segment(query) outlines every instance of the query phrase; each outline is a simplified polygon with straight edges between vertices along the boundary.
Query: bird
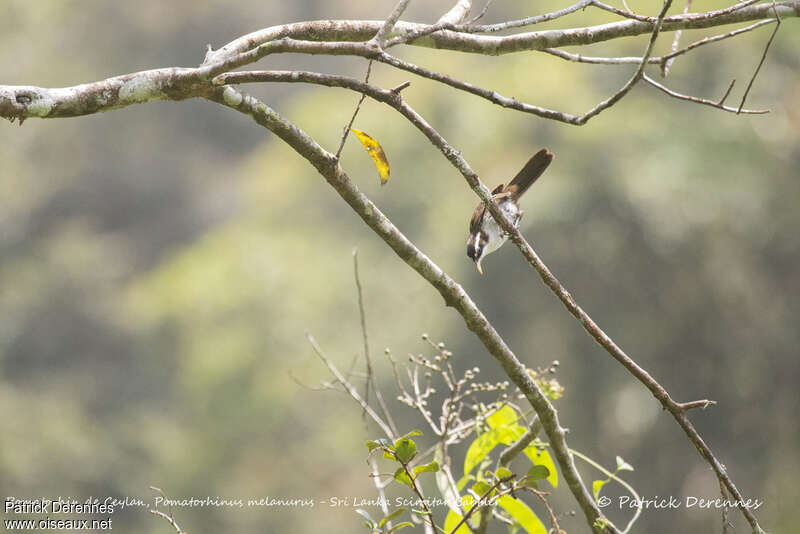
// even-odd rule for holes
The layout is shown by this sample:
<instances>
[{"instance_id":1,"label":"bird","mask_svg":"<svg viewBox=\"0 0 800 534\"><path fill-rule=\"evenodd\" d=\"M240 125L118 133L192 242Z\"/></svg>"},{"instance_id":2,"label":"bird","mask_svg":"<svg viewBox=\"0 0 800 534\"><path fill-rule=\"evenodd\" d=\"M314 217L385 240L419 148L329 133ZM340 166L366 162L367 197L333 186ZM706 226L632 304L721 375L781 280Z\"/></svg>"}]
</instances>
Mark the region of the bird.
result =
<instances>
[{"instance_id":1,"label":"bird","mask_svg":"<svg viewBox=\"0 0 800 534\"><path fill-rule=\"evenodd\" d=\"M519 205L519 199L541 175L553 160L554 156L548 149L544 148L533 155L521 170L506 186L501 183L492 190L492 197L506 217L512 221L517 228L523 215ZM496 250L506 242L508 236L486 208L485 204L481 201L473 212L469 227L469 237L467 241L467 256L473 260L479 273L483 274L481 262L485 256Z\"/></svg>"}]
</instances>

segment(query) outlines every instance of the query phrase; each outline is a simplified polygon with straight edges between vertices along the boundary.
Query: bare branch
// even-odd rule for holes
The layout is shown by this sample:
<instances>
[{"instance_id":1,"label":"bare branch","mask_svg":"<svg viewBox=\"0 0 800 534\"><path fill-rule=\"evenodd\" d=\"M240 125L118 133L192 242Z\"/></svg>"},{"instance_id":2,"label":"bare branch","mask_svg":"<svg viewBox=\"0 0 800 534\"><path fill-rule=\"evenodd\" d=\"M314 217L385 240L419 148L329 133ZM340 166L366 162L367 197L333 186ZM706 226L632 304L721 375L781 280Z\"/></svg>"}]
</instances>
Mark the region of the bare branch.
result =
<instances>
[{"instance_id":1,"label":"bare branch","mask_svg":"<svg viewBox=\"0 0 800 534\"><path fill-rule=\"evenodd\" d=\"M728 89L722 99L718 102L713 101L679 93L668 88L646 75L643 76L644 81L668 95L675 98L700 104L705 105L728 112L734 113L751 114L765 114L771 111L767 109L759 110L739 109L723 105L723 103L732 89L734 82L729 85Z\"/></svg>"},{"instance_id":2,"label":"bare branch","mask_svg":"<svg viewBox=\"0 0 800 534\"><path fill-rule=\"evenodd\" d=\"M386 37L390 34L396 23L409 4L410 0L399 0L394 9L374 37L372 41L381 49L386 45Z\"/></svg>"},{"instance_id":3,"label":"bare branch","mask_svg":"<svg viewBox=\"0 0 800 534\"><path fill-rule=\"evenodd\" d=\"M674 61L674 57L662 63L661 69L662 77L666 78L667 77L672 64ZM672 44L671 49L673 53L677 51L682 33L682 30L677 30L674 35ZM691 7L691 0L686 0L686 3L683 12L684 15L688 13Z\"/></svg>"},{"instance_id":4,"label":"bare branch","mask_svg":"<svg viewBox=\"0 0 800 534\"><path fill-rule=\"evenodd\" d=\"M746 27L735 30L722 34L702 39L697 41L678 51L674 51L659 58L659 61L669 61L675 57L683 54L700 46L716 42L748 32L764 25L775 23L775 19L767 19L755 23Z\"/></svg>"},{"instance_id":5,"label":"bare branch","mask_svg":"<svg viewBox=\"0 0 800 534\"><path fill-rule=\"evenodd\" d=\"M501 106L575 125L585 124L593 115L578 116L519 102L496 93L407 63L382 53L377 48L366 43L384 24L373 21L318 21L284 25L263 30L243 37L208 55L204 64L194 69L169 68L138 72L75 87L52 89L30 86L0 86L0 116L13 120L31 117L50 118L85 115L157 99L174 100L206 96L214 90L208 83L213 77L275 53L294 53L359 56L380 61L438 81L487 99ZM499 54L525 50L540 50L562 46L586 44L653 31L654 23L635 20L629 20L604 25L564 30L552 30L499 37L441 31L413 43L474 53ZM666 17L662 25L663 30L706 27L769 17L791 17L800 15L800 0L789 0L773 5L738 5L721 11ZM398 31L412 31L428 26L397 22ZM295 40L288 36L334 40L326 42ZM341 39L361 39L361 42L345 41Z\"/></svg>"},{"instance_id":6,"label":"bare branch","mask_svg":"<svg viewBox=\"0 0 800 534\"><path fill-rule=\"evenodd\" d=\"M367 95L362 94L350 119L346 126L344 127L339 146L334 157L338 160L348 137L352 126L363 102ZM364 82L368 84L373 61L369 60Z\"/></svg>"},{"instance_id":7,"label":"bare branch","mask_svg":"<svg viewBox=\"0 0 800 534\"><path fill-rule=\"evenodd\" d=\"M691 44L682 49L672 52L663 56L656 56L648 58L648 64L662 64L678 56L686 53L700 46L716 42L748 32L764 25L775 23L775 19L769 19L760 21L746 27L722 34L702 39ZM560 58L575 62L594 64L640 64L642 57L598 57L586 56L579 54L569 53L559 49L546 48L541 51Z\"/></svg>"},{"instance_id":8,"label":"bare branch","mask_svg":"<svg viewBox=\"0 0 800 534\"><path fill-rule=\"evenodd\" d=\"M552 527L549 532L553 532L559 534L565 532L560 527L555 514L552 508L547 501L544 496L550 493L543 492L527 486L520 487L520 489L530 492L537 496L541 501L547 510L550 517Z\"/></svg>"},{"instance_id":9,"label":"bare branch","mask_svg":"<svg viewBox=\"0 0 800 534\"><path fill-rule=\"evenodd\" d=\"M376 398L388 425L391 429L394 435L400 435L381 392L377 385L372 366L366 323L366 316L363 301L363 294L358 267L358 252L357 248L353 250L354 277L357 290L357 297L365 359L366 360L367 374L365 382L365 401L369 403L369 389L371 385L374 390ZM362 94L362 98L366 96Z\"/></svg>"},{"instance_id":10,"label":"bare branch","mask_svg":"<svg viewBox=\"0 0 800 534\"><path fill-rule=\"evenodd\" d=\"M633 12L626 6L626 10L621 10L609 5L603 3L597 0L593 0L592 5L600 9L616 14L621 17L648 23L656 23L657 18L639 15Z\"/></svg>"},{"instance_id":11,"label":"bare branch","mask_svg":"<svg viewBox=\"0 0 800 534\"><path fill-rule=\"evenodd\" d=\"M169 514L164 513L156 509L150 509L149 511L153 514L163 518L169 522L175 529L178 534L185 534L182 530L173 516L171 504L168 504L168 508ZM150 488L158 493L169 503L168 498L164 491L160 488L154 486L150 486Z\"/></svg>"},{"instance_id":12,"label":"bare branch","mask_svg":"<svg viewBox=\"0 0 800 534\"><path fill-rule=\"evenodd\" d=\"M502 483L501 479L494 482L494 483L486 492L479 496L475 503L469 508L456 525L452 528L448 534L455 534L461 526L465 524L473 514L477 512L481 508L486 507L486 500L498 487ZM498 492L494 497L498 497L505 492Z\"/></svg>"},{"instance_id":13,"label":"bare branch","mask_svg":"<svg viewBox=\"0 0 800 534\"><path fill-rule=\"evenodd\" d=\"M736 80L734 78L730 83L726 91L723 96L718 103L718 105L722 106L730 94L735 84Z\"/></svg>"},{"instance_id":14,"label":"bare branch","mask_svg":"<svg viewBox=\"0 0 800 534\"><path fill-rule=\"evenodd\" d=\"M465 23L470 26L475 24L476 22L484 17L492 3L493 0L487 0L482 10L475 16L469 20Z\"/></svg>"},{"instance_id":15,"label":"bare branch","mask_svg":"<svg viewBox=\"0 0 800 534\"><path fill-rule=\"evenodd\" d=\"M699 400L681 403L676 403L681 410L686 411L697 408L704 409L708 408L710 406L718 404L716 401L705 399Z\"/></svg>"},{"instance_id":16,"label":"bare branch","mask_svg":"<svg viewBox=\"0 0 800 534\"><path fill-rule=\"evenodd\" d=\"M535 440L542 428L542 425L538 418L539 417L534 417L524 434L514 443L508 446L499 456L499 464L506 467L513 459Z\"/></svg>"},{"instance_id":17,"label":"bare branch","mask_svg":"<svg viewBox=\"0 0 800 534\"><path fill-rule=\"evenodd\" d=\"M472 4L472 0L457 0L455 5L436 22L439 23L443 23L458 24L465 20L471 10Z\"/></svg>"},{"instance_id":18,"label":"bare branch","mask_svg":"<svg viewBox=\"0 0 800 534\"><path fill-rule=\"evenodd\" d=\"M559 18L584 8L593 4L593 0L582 0L571 6L554 12L496 24L476 26L465 26L455 28L456 30L471 33L491 33L505 30L533 25Z\"/></svg>"},{"instance_id":19,"label":"bare branch","mask_svg":"<svg viewBox=\"0 0 800 534\"><path fill-rule=\"evenodd\" d=\"M390 440L394 440L396 436L392 429L367 403L341 373L338 369L324 353L312 335L308 333L307 338L314 351L317 355L325 364L333 375L342 385L347 392L362 408L382 430Z\"/></svg>"},{"instance_id":20,"label":"bare branch","mask_svg":"<svg viewBox=\"0 0 800 534\"><path fill-rule=\"evenodd\" d=\"M653 33L655 19L647 20L627 20L586 27L522 33L506 36L493 36L473 34L462 32L438 32L413 41L413 45L481 54L494 55L567 46L592 44L618 38ZM263 44L288 37L298 40L304 39L333 42L350 41L367 41L372 38L385 21L323 20L282 25L263 29L238 38L218 50L208 52L203 66L215 65L253 49ZM749 5L753 2L749 0L730 8L710 12L671 16L664 19L661 30L668 31L683 29L699 29L772 18L773 4ZM775 8L782 18L800 17L800 0L786 0L775 4ZM399 21L394 29L402 34L430 27L429 25Z\"/></svg>"},{"instance_id":21,"label":"bare branch","mask_svg":"<svg viewBox=\"0 0 800 534\"><path fill-rule=\"evenodd\" d=\"M665 0L662 8L659 14L646 49L643 55L638 68L632 77L614 95L603 101L580 117L578 119L578 124L583 124L590 119L620 101L641 78L644 73L644 69L651 54L656 40L661 29L661 25L673 0Z\"/></svg>"},{"instance_id":22,"label":"bare branch","mask_svg":"<svg viewBox=\"0 0 800 534\"><path fill-rule=\"evenodd\" d=\"M149 512L153 514L163 518L171 524L178 534L185 534L172 516L164 513L160 511L154 509L150 509Z\"/></svg>"},{"instance_id":23,"label":"bare branch","mask_svg":"<svg viewBox=\"0 0 800 534\"><path fill-rule=\"evenodd\" d=\"M739 106L737 113L741 113L751 88L765 60L769 49L781 25L781 18L776 8L775 11L774 9L776 25L764 49L763 53L754 73L747 86ZM772 7L775 8L775 4L773 3Z\"/></svg>"}]
</instances>

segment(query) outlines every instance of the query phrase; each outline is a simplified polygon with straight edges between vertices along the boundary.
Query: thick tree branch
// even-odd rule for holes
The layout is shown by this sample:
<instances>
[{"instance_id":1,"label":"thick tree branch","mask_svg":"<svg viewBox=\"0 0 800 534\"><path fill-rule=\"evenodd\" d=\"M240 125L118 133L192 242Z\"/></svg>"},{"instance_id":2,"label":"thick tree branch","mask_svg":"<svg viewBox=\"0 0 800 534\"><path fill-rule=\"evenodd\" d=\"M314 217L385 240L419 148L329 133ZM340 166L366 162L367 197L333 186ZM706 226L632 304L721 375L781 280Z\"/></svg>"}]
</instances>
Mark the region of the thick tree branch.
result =
<instances>
[{"instance_id":1,"label":"thick tree branch","mask_svg":"<svg viewBox=\"0 0 800 534\"><path fill-rule=\"evenodd\" d=\"M400 60L367 43L384 26L387 21L314 21L277 26L249 34L230 43L217 51L209 51L204 64L197 68L165 68L123 75L92 83L64 88L44 88L32 86L0 86L0 117L21 121L29 117L55 118L84 115L157 99L177 100L205 96L211 88L205 82L217 75L258 60L269 54L294 52L311 54L354 55L374 59L471 93L508 108L572 124L583 124L597 113L596 109L580 116L531 105ZM413 43L467 52L497 54L526 50L543 50L571 60L569 53L551 50L561 46L587 44L620 37L653 32L656 19L629 20L592 27L527 33L501 37L476 35L453 31L440 32L418 39ZM780 3L750 5L746 2L720 11L664 17L661 30L709 27L751 20L795 17L800 14L800 0L791 0ZM643 58L649 63L657 59L663 62L702 44L729 37L757 27L752 26L707 39L661 58ZM398 21L393 27L400 32L411 32L432 27ZM641 63L642 58L620 58L601 62ZM460 1L455 7L463 9L466 3Z\"/></svg>"},{"instance_id":2,"label":"thick tree branch","mask_svg":"<svg viewBox=\"0 0 800 534\"><path fill-rule=\"evenodd\" d=\"M163 68L118 76L91 83L63 88L45 88L33 86L0 86L0 117L23 120L30 117L49 118L75 117L124 107L153 100L180 100L208 95L212 90L207 81L201 78L197 69L173 68Z\"/></svg>"},{"instance_id":3,"label":"thick tree branch","mask_svg":"<svg viewBox=\"0 0 800 534\"><path fill-rule=\"evenodd\" d=\"M494 55L549 48L592 44L622 37L650 34L654 31L655 17L645 20L627 20L586 27L521 33L507 36L490 36L451 31L443 31L414 40L413 45L488 55ZM239 38L214 51L209 51L206 56L205 64L212 64L238 55L265 43L287 37L300 40L329 41L366 41L372 38L385 21L325 20L289 24L262 29ZM662 30L666 31L709 28L776 17L771 3L744 6L737 6L724 10L671 16L664 19ZM782 19L800 16L800 0L787 0L775 4L775 10ZM431 25L398 21L394 28L396 32L405 33L425 29Z\"/></svg>"}]
</instances>

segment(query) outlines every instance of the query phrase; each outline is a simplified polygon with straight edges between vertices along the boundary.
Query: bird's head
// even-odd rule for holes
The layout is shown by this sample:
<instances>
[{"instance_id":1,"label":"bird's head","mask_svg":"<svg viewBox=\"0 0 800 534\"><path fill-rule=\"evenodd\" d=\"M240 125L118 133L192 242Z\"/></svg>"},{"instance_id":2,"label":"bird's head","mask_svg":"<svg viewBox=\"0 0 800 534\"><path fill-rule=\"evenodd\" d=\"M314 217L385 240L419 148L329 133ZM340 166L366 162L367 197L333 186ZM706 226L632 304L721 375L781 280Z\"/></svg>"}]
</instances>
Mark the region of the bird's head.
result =
<instances>
[{"instance_id":1,"label":"bird's head","mask_svg":"<svg viewBox=\"0 0 800 534\"><path fill-rule=\"evenodd\" d=\"M483 274L481 262L486 253L487 237L483 232L478 232L476 233L471 233L467 242L467 256L473 260L479 273Z\"/></svg>"}]
</instances>

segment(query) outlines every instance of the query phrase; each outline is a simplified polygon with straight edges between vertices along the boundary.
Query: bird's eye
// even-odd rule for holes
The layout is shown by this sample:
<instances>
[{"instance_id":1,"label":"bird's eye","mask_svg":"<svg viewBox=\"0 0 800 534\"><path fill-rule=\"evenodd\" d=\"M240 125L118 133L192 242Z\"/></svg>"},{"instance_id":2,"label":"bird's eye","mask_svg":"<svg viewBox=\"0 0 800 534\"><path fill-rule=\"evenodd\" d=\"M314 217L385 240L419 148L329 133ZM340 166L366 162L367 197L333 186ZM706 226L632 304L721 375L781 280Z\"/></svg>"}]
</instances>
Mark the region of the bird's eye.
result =
<instances>
[{"instance_id":1,"label":"bird's eye","mask_svg":"<svg viewBox=\"0 0 800 534\"><path fill-rule=\"evenodd\" d=\"M467 250L467 256L474 259L475 255L475 248L473 244L472 243L468 243Z\"/></svg>"}]
</instances>

